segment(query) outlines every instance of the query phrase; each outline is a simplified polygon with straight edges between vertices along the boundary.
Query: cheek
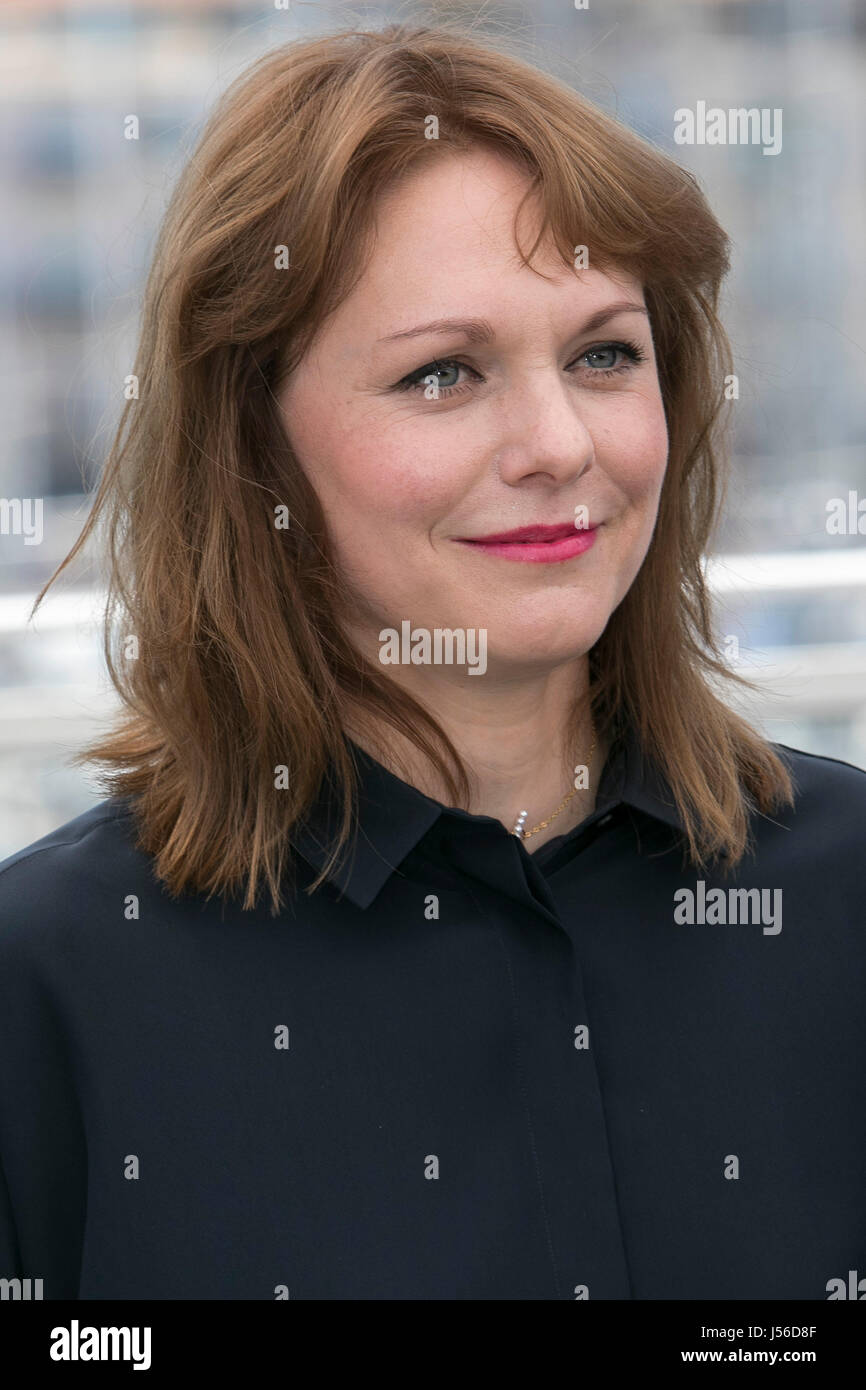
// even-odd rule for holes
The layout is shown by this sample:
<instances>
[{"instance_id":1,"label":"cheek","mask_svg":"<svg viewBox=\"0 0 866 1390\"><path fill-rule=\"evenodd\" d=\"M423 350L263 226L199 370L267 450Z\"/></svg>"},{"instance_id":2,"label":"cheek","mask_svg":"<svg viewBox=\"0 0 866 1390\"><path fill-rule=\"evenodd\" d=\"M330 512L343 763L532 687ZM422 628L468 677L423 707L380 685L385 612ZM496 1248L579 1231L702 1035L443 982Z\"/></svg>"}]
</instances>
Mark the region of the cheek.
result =
<instances>
[{"instance_id":1,"label":"cheek","mask_svg":"<svg viewBox=\"0 0 866 1390\"><path fill-rule=\"evenodd\" d=\"M349 538L360 530L375 530L381 536L388 532L396 541L398 531L421 540L460 495L460 479L443 459L441 450L425 451L416 441L398 438L399 430L375 429L368 422L363 431L322 430L313 444L300 454L307 474L324 506L335 534Z\"/></svg>"},{"instance_id":2,"label":"cheek","mask_svg":"<svg viewBox=\"0 0 866 1390\"><path fill-rule=\"evenodd\" d=\"M630 505L652 508L657 502L666 471L669 442L663 405L660 397L656 399L636 399L630 411L621 411L617 420L616 432L608 434L600 455L607 460L606 470L614 485L618 487Z\"/></svg>"}]
</instances>

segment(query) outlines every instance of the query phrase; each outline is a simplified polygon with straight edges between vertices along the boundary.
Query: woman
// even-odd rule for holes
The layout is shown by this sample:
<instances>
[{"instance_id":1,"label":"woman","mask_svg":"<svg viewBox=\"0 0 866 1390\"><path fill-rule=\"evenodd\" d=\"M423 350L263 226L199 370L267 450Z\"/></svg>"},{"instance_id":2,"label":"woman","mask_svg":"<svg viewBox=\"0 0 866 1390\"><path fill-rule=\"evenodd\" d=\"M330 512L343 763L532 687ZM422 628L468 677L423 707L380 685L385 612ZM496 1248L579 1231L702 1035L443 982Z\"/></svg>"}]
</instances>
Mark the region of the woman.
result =
<instances>
[{"instance_id":1,"label":"woman","mask_svg":"<svg viewBox=\"0 0 866 1390\"><path fill-rule=\"evenodd\" d=\"M728 350L716 313L728 242L691 175L548 75L456 30L395 27L293 44L270 53L234 86L211 120L171 202L146 292L137 381L79 546L104 519L111 565L106 653L126 717L82 757L102 765L107 799L2 865L0 1127L4 1180L0 1275L43 1280L44 1298L373 1299L825 1299L834 1280L866 1266L866 1087L849 1062L862 1054L864 944L857 888L866 774L842 762L768 744L712 688L734 679L717 652L701 563L718 512Z\"/></svg>"}]
</instances>

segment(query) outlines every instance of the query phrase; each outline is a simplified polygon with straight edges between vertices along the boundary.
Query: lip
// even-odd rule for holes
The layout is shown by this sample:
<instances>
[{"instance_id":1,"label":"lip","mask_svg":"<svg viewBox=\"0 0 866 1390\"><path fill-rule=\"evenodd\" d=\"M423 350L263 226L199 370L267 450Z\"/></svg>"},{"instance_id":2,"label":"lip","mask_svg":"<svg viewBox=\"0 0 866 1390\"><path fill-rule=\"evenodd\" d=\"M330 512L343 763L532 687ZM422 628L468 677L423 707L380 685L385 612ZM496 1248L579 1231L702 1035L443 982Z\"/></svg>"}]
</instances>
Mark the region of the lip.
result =
<instances>
[{"instance_id":1,"label":"lip","mask_svg":"<svg viewBox=\"0 0 866 1390\"><path fill-rule=\"evenodd\" d=\"M538 525L521 527L511 531L475 538L457 538L460 543L487 554L511 560L535 563L550 563L564 561L585 552L594 544L597 527L576 528L572 522L555 525Z\"/></svg>"}]
</instances>

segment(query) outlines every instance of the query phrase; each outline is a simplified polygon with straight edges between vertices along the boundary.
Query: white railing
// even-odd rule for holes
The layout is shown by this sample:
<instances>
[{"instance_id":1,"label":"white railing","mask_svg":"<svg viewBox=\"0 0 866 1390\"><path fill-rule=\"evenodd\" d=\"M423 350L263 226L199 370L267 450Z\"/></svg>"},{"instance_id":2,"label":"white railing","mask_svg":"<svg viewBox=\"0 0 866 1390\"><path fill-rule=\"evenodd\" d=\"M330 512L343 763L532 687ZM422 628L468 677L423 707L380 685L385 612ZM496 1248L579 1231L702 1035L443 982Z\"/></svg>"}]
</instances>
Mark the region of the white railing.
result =
<instances>
[{"instance_id":1,"label":"white railing","mask_svg":"<svg viewBox=\"0 0 866 1390\"><path fill-rule=\"evenodd\" d=\"M866 587L866 546L852 548L760 554L744 554L724 555L710 558L705 565L705 573L711 588L718 594L733 592L810 591L838 588Z\"/></svg>"}]
</instances>

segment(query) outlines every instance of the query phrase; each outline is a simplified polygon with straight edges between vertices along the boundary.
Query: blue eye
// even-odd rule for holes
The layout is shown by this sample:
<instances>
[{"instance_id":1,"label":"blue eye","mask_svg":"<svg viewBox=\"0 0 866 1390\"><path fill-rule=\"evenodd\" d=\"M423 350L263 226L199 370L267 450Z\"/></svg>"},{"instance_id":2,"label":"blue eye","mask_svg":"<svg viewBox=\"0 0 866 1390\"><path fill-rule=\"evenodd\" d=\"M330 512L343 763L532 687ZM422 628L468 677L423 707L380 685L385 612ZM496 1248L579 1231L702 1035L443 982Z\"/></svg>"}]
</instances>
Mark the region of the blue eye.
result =
<instances>
[{"instance_id":1,"label":"blue eye","mask_svg":"<svg viewBox=\"0 0 866 1390\"><path fill-rule=\"evenodd\" d=\"M444 374L463 371L470 373L476 381L483 380L481 374L459 359L447 358L433 360L401 379L393 389L403 391L429 393L428 399L439 399L457 394L468 387L464 384L442 382L438 379ZM600 344L587 349L576 358L577 362L587 359L603 359L601 364L587 368L591 377L610 377L619 373L631 371L635 365L644 361L647 356L640 346L632 342L623 341ZM613 357L614 363L619 355L627 360L617 365L612 365L609 359Z\"/></svg>"},{"instance_id":2,"label":"blue eye","mask_svg":"<svg viewBox=\"0 0 866 1390\"><path fill-rule=\"evenodd\" d=\"M607 345L587 351L584 355L585 359L611 356L614 358L614 363L596 363L595 365L599 367L603 370L610 370L615 363L616 355L619 350L614 344Z\"/></svg>"},{"instance_id":3,"label":"blue eye","mask_svg":"<svg viewBox=\"0 0 866 1390\"><path fill-rule=\"evenodd\" d=\"M592 375L608 375L624 371L630 371L633 366L646 360L646 354L640 346L633 342L624 341L618 342L605 343L586 350L581 354L581 358L596 358L611 354L615 357L619 355L626 357L626 362L614 366L604 365L593 370Z\"/></svg>"},{"instance_id":4,"label":"blue eye","mask_svg":"<svg viewBox=\"0 0 866 1390\"><path fill-rule=\"evenodd\" d=\"M397 386L401 389L412 389L426 391L432 387L430 398L434 399L438 396L451 395L457 388L457 381L443 383L438 379L441 375L461 370L472 371L466 365L454 359L437 359L425 365L402 380Z\"/></svg>"}]
</instances>

